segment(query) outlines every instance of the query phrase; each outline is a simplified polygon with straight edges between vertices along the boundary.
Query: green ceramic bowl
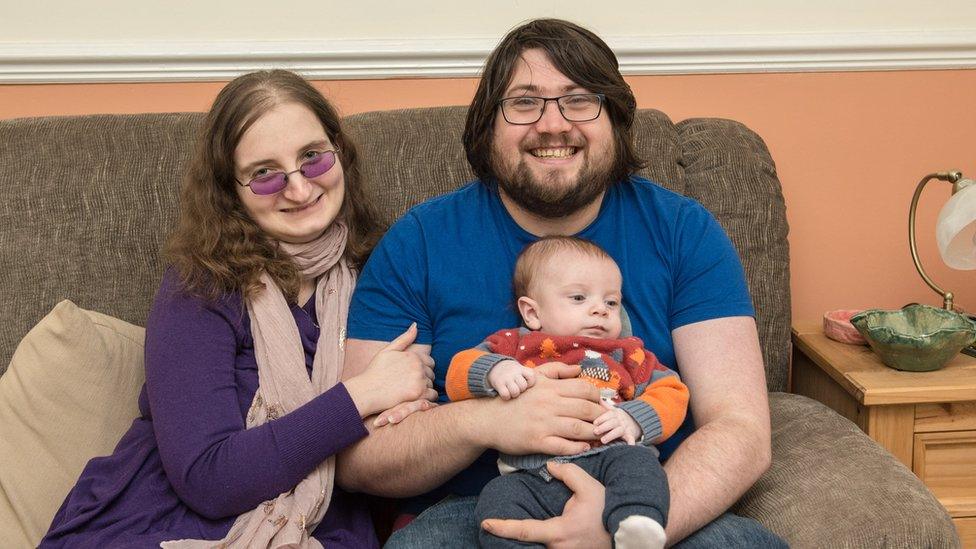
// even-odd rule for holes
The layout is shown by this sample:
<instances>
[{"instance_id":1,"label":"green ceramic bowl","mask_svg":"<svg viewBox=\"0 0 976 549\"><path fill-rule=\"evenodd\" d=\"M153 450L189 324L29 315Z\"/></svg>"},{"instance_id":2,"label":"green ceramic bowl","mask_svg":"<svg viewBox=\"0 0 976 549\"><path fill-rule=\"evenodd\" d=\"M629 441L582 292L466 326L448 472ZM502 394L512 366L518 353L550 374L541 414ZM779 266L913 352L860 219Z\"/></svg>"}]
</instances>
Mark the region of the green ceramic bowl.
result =
<instances>
[{"instance_id":1,"label":"green ceramic bowl","mask_svg":"<svg viewBox=\"0 0 976 549\"><path fill-rule=\"evenodd\" d=\"M976 340L976 323L957 313L925 305L913 304L899 310L870 309L853 316L850 321L868 342L870 346L886 365L899 370L914 371L932 371L943 367L965 347Z\"/></svg>"}]
</instances>

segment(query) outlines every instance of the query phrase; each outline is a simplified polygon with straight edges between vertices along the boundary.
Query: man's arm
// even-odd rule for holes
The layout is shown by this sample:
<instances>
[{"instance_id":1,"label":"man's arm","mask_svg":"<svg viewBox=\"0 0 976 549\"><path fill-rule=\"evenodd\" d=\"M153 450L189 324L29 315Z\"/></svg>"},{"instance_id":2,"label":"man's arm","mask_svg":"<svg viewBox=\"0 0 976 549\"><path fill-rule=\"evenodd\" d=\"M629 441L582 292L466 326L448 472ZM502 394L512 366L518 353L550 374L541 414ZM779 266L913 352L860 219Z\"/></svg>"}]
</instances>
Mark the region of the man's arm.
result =
<instances>
[{"instance_id":1,"label":"man's arm","mask_svg":"<svg viewBox=\"0 0 976 549\"><path fill-rule=\"evenodd\" d=\"M361 442L370 442L356 445L339 454L336 469L336 482L345 489L392 497L405 497L425 492L443 483L472 462L485 450L485 446L474 439L478 430L470 428L472 417L481 402L472 401L449 406L440 406L419 414L413 414L396 426L373 427L370 417L364 422L371 434ZM385 346L386 342L350 339L346 343L343 380L353 377L364 371L374 355ZM427 354L430 350L430 345L415 345L410 348ZM411 471L410 475L401 474L404 470ZM429 459L435 454L438 459Z\"/></svg>"},{"instance_id":2,"label":"man's arm","mask_svg":"<svg viewBox=\"0 0 976 549\"><path fill-rule=\"evenodd\" d=\"M682 378L690 390L691 408L697 429L677 449L665 465L671 492L671 506L666 530L669 544L680 541L724 512L743 495L769 466L771 458L771 435L765 373L754 319L750 317L731 317L698 322L673 330L674 347Z\"/></svg>"},{"instance_id":3,"label":"man's arm","mask_svg":"<svg viewBox=\"0 0 976 549\"><path fill-rule=\"evenodd\" d=\"M597 389L584 381L572 379L551 379L539 380L534 388L515 400L475 399L443 405L424 412L413 414L394 426L372 427L372 420L365 421L371 435L338 455L337 481L344 489L391 497L407 497L425 492L438 486L466 467L489 447L515 454L538 452L561 455L582 452L590 446L581 440L594 440L592 421L602 413ZM374 354L385 346L384 342L349 339L346 344L346 357L343 378L353 377L363 370ZM561 378L574 377L580 372L577 366L540 366L540 373ZM429 345L412 346L421 352L429 352ZM502 422L496 420L501 417L522 419ZM404 469L412 473L403 476Z\"/></svg>"}]
</instances>

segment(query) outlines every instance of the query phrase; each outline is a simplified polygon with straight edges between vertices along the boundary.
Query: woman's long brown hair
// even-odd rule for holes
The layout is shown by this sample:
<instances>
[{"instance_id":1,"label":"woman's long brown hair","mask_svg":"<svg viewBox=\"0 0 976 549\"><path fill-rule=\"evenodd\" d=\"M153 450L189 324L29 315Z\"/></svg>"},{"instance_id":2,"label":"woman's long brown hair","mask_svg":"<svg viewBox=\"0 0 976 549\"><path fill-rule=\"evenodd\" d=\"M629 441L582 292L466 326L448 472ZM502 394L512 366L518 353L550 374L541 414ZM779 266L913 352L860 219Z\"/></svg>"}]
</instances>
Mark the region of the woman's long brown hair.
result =
<instances>
[{"instance_id":1,"label":"woman's long brown hair","mask_svg":"<svg viewBox=\"0 0 976 549\"><path fill-rule=\"evenodd\" d=\"M167 260L175 267L187 291L213 299L224 293L239 291L249 297L264 287L259 281L260 272L266 271L291 301L297 300L301 276L291 259L279 249L277 242L262 231L246 212L237 194L235 177L234 152L244 133L262 116L275 106L285 103L298 103L311 109L321 122L329 139L336 146L345 177L344 198L337 218L345 221L350 231L344 255L353 266L361 266L382 232L380 218L365 196L356 147L341 130L339 116L325 98L303 78L289 71L273 70L250 73L239 77L226 85L217 96L205 120L190 167L181 187L179 220L175 229L168 238L164 250Z\"/></svg>"}]
</instances>

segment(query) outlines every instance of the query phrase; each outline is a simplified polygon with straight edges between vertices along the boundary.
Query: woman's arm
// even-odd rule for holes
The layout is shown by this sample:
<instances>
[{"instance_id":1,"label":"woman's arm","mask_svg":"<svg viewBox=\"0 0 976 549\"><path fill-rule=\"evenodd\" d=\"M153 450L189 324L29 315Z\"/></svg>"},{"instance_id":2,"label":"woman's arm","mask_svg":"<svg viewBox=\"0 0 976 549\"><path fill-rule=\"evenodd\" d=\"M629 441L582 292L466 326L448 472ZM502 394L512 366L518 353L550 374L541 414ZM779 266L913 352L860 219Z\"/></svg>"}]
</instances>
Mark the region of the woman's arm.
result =
<instances>
[{"instance_id":1,"label":"woman's arm","mask_svg":"<svg viewBox=\"0 0 976 549\"><path fill-rule=\"evenodd\" d=\"M246 430L240 398L252 398L256 376L250 377L235 367L241 316L240 310L225 302L210 306L199 299L189 297L164 284L151 313L147 327L146 350L147 390L151 415L160 455L168 479L181 499L197 512L210 519L236 515L254 508L260 503L292 488L323 460L366 436L357 407L341 383L303 406L259 427Z\"/></svg>"}]
</instances>

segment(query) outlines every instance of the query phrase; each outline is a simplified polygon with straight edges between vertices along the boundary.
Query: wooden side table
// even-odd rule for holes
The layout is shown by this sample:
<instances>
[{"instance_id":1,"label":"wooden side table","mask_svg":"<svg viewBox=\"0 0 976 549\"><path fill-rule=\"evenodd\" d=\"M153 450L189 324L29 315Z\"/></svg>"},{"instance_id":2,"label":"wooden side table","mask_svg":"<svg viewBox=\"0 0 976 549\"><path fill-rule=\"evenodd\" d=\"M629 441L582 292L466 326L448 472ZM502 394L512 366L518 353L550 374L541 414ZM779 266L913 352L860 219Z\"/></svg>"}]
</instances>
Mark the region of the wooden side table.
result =
<instances>
[{"instance_id":1,"label":"wooden side table","mask_svg":"<svg viewBox=\"0 0 976 549\"><path fill-rule=\"evenodd\" d=\"M869 347L839 343L826 337L819 321L793 325L794 350L791 377L791 391L818 400L849 419L911 469L929 488L949 512L965 547L976 547L976 358L960 354L941 370L930 372L903 372L885 366Z\"/></svg>"}]
</instances>

